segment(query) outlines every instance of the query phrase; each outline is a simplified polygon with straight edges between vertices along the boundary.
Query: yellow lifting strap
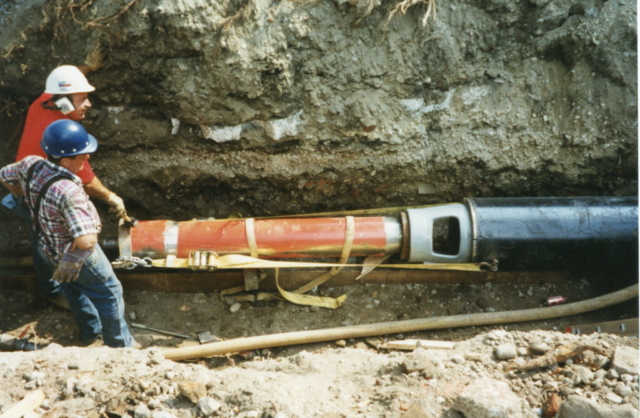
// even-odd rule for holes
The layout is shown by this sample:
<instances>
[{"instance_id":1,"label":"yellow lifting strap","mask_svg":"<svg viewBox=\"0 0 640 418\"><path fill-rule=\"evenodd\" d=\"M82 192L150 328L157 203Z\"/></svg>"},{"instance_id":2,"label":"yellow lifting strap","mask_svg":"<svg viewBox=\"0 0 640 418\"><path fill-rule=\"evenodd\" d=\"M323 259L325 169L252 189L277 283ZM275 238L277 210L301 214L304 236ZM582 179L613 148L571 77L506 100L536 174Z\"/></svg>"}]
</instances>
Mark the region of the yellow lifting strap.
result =
<instances>
[{"instance_id":1,"label":"yellow lifting strap","mask_svg":"<svg viewBox=\"0 0 640 418\"><path fill-rule=\"evenodd\" d=\"M303 294L329 280L340 272L345 266L360 266L347 264L352 247L355 234L355 220L353 216L346 216L345 230L345 239L340 258L338 263L296 262L284 261L274 261L259 259L254 227L254 218L245 218L245 228L248 246L251 256L232 254L220 256L214 251L191 251L188 259L181 259L174 257L152 261L152 266L168 268L189 268L195 270L235 269L255 269L274 268L276 273L275 280L279 295L263 292L257 294L233 296L232 301L246 301L284 299L296 304L318 306L334 309L338 308L346 299L346 295L342 295L336 298L313 296ZM474 264L420 264L382 265L391 255L383 256L368 256L363 264L361 273L355 280L360 279L377 267L412 269L480 271L480 265ZM284 290L279 284L279 268L310 268L312 267L331 267L330 271L325 273L303 286L293 291ZM229 295L245 291L245 286L241 285L221 291L220 296L223 300Z\"/></svg>"},{"instance_id":2,"label":"yellow lifting strap","mask_svg":"<svg viewBox=\"0 0 640 418\"><path fill-rule=\"evenodd\" d=\"M285 299L291 302L302 305L320 306L335 309L341 306L346 299L347 295L342 295L337 298L321 297L318 296L304 295L308 291L326 282L340 272L348 260L352 248L353 240L355 233L355 221L353 216L346 216L346 223L345 240L339 262L340 266L333 266L331 270L292 292L286 291L280 287L278 280L279 271L276 267L276 284L279 292Z\"/></svg>"},{"instance_id":3,"label":"yellow lifting strap","mask_svg":"<svg viewBox=\"0 0 640 418\"><path fill-rule=\"evenodd\" d=\"M301 305L318 306L332 309L336 309L342 305L346 299L347 295L342 295L337 298L307 295L298 293L302 288L298 289L294 292L287 291L281 288L278 281L278 269L276 269L276 283L279 293L288 301Z\"/></svg>"},{"instance_id":4,"label":"yellow lifting strap","mask_svg":"<svg viewBox=\"0 0 640 418\"><path fill-rule=\"evenodd\" d=\"M332 267L330 271L322 275L305 285L296 290L295 293L302 294L322 284L340 272L348 260L352 246L355 233L355 222L353 216L346 216L346 230L345 241L339 262L340 265Z\"/></svg>"},{"instance_id":5,"label":"yellow lifting strap","mask_svg":"<svg viewBox=\"0 0 640 418\"><path fill-rule=\"evenodd\" d=\"M256 237L255 238L254 218L247 218L245 221L245 227L247 239L248 246L250 253L251 257L257 258L259 256L258 251Z\"/></svg>"},{"instance_id":6,"label":"yellow lifting strap","mask_svg":"<svg viewBox=\"0 0 640 418\"><path fill-rule=\"evenodd\" d=\"M307 291L319 285L322 277L322 283L335 275L331 273L337 269L341 269L345 267L362 267L362 273L356 278L359 279L377 267L386 268L409 269L438 270L481 271L480 264L463 263L457 264L380 264L390 257L389 255L382 257L368 257L362 265L341 263L296 262L284 261L272 261L236 254L219 256L213 252L193 252L188 259L180 259L176 258L153 260L152 265L156 267L189 268L196 270L237 269L254 269L271 268L276 269L276 284L283 298L297 304L319 306L335 309L343 303L347 296L343 295L335 299L324 297L315 297L320 299L310 299L314 296L302 295L299 291ZM292 292L285 291L279 286L277 273L279 268L317 268L320 267L331 267L332 271L315 279L310 283ZM281 299L277 295L261 292L256 295L251 295L250 301ZM244 291L245 287L241 285L221 292L220 297Z\"/></svg>"},{"instance_id":7,"label":"yellow lifting strap","mask_svg":"<svg viewBox=\"0 0 640 418\"><path fill-rule=\"evenodd\" d=\"M448 203L440 203L436 204L415 206L393 207L370 209L366 209L346 211L322 212L316 213L283 215L264 217L256 217L256 219L269 219L290 218L313 217L330 217L350 215L376 215L398 213L408 209L413 209L426 208L440 206L450 204Z\"/></svg>"},{"instance_id":8,"label":"yellow lifting strap","mask_svg":"<svg viewBox=\"0 0 640 418\"><path fill-rule=\"evenodd\" d=\"M266 260L238 254L231 254L220 256L216 255L215 252L203 251L196 251L188 258L178 258L156 259L151 261L151 265L155 267L166 268L187 268L195 270L233 269L276 268L308 268L331 267L369 267L405 269L440 270L481 271L481 264L469 263L457 263L449 264L441 263L419 264L370 264L364 263L363 265L351 264L308 262L276 261ZM207 260L204 264L201 260ZM189 263L193 259L193 264Z\"/></svg>"}]
</instances>

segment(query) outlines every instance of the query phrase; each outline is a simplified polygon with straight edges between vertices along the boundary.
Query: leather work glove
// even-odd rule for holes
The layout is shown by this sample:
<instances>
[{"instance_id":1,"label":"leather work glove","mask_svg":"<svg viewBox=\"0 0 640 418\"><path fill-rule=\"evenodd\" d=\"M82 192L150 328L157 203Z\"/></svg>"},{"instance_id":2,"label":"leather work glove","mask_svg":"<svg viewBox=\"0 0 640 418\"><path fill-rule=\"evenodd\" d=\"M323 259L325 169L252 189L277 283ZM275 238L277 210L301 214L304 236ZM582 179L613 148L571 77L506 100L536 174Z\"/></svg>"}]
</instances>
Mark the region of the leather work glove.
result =
<instances>
[{"instance_id":1,"label":"leather work glove","mask_svg":"<svg viewBox=\"0 0 640 418\"><path fill-rule=\"evenodd\" d=\"M128 218L124 204L123 199L118 196L112 192L107 202L110 206L109 212L114 213L119 217L122 218Z\"/></svg>"},{"instance_id":2,"label":"leather work glove","mask_svg":"<svg viewBox=\"0 0 640 418\"><path fill-rule=\"evenodd\" d=\"M135 227L138 221L128 216L122 199L114 193L112 192L107 202L108 202L111 207L109 210L111 213L115 213L117 217L121 218L124 221L124 225L128 227Z\"/></svg>"},{"instance_id":3,"label":"leather work glove","mask_svg":"<svg viewBox=\"0 0 640 418\"><path fill-rule=\"evenodd\" d=\"M62 283L66 283L76 281L79 276L80 270L92 252L92 249L84 250L77 248L74 250L69 250L64 253L61 260L53 274L53 280Z\"/></svg>"}]
</instances>

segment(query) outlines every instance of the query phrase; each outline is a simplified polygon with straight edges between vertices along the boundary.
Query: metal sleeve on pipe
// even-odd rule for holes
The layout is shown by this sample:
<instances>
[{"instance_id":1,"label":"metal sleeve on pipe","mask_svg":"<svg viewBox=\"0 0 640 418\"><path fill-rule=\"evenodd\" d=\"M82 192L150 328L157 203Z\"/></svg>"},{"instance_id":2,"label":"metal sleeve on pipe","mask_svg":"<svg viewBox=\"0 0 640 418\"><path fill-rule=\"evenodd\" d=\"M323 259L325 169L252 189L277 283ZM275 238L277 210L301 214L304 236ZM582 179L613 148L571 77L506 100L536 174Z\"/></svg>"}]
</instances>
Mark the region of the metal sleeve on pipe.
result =
<instances>
[{"instance_id":1,"label":"metal sleeve on pipe","mask_svg":"<svg viewBox=\"0 0 640 418\"><path fill-rule=\"evenodd\" d=\"M471 261L472 231L472 225L469 211L464 204L456 203L417 209L410 209L406 210L409 226L409 242L410 247L408 261L413 262L449 263L465 263ZM445 240L451 248L444 252L436 248L435 236L437 232L436 221L447 221L443 226L448 223L448 229Z\"/></svg>"},{"instance_id":2,"label":"metal sleeve on pipe","mask_svg":"<svg viewBox=\"0 0 640 418\"><path fill-rule=\"evenodd\" d=\"M164 239L165 255L176 255L178 250L178 242L179 226L178 222L172 221L166 221L166 228L164 232Z\"/></svg>"},{"instance_id":3,"label":"metal sleeve on pipe","mask_svg":"<svg viewBox=\"0 0 640 418\"><path fill-rule=\"evenodd\" d=\"M574 315L610 306L638 297L638 284L603 296L564 305L513 311L471 314L380 323L307 331L302 331L241 338L197 346L165 350L163 354L166 359L177 361L256 349L336 340L340 339L357 338L438 329L532 321Z\"/></svg>"}]
</instances>

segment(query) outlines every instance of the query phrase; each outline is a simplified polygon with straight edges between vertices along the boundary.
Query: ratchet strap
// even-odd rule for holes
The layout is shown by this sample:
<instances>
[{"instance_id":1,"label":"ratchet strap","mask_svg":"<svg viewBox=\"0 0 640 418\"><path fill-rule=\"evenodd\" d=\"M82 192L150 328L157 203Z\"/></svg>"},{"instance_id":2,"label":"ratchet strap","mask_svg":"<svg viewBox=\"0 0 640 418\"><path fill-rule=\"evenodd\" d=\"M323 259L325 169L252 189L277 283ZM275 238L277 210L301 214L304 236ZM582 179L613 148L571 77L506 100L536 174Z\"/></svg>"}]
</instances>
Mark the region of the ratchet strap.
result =
<instances>
[{"instance_id":1,"label":"ratchet strap","mask_svg":"<svg viewBox=\"0 0 640 418\"><path fill-rule=\"evenodd\" d=\"M337 298L307 295L298 292L304 287L298 289L294 292L289 292L281 288L278 281L278 268L275 272L276 284L280 295L289 301L300 305L304 305L324 307L332 309L335 309L341 306L348 296L343 294ZM319 278L312 282L312 283L319 279ZM309 286L309 284L305 286L303 287Z\"/></svg>"},{"instance_id":2,"label":"ratchet strap","mask_svg":"<svg viewBox=\"0 0 640 418\"><path fill-rule=\"evenodd\" d=\"M340 272L348 260L350 252L352 247L355 230L355 222L353 216L346 216L346 232L345 241L339 262L340 265L332 267L330 271L322 275L305 285L296 290L295 293L302 294L322 284Z\"/></svg>"},{"instance_id":3,"label":"ratchet strap","mask_svg":"<svg viewBox=\"0 0 640 418\"><path fill-rule=\"evenodd\" d=\"M379 257L368 257L362 265L341 263L277 261L266 260L239 254L232 254L220 256L213 251L195 251L190 253L189 258L181 258L169 257L165 259L148 259L140 260L150 267L171 268L188 268L194 270L212 271L218 269L260 269L271 268L276 270L276 284L280 293L276 295L265 292L235 296L229 296L246 290L244 285L224 290L220 294L221 298L226 301L228 297L234 302L247 301L251 302L264 300L283 299L302 305L320 306L334 309L340 306L346 298L346 294L334 299L301 294L325 282L345 267L362 267L362 273L356 278L359 279L377 267L386 268L435 270L482 271L481 264L464 263L448 264L382 264L390 255ZM294 291L286 291L278 284L278 268L317 268L319 267L330 267L331 271Z\"/></svg>"},{"instance_id":4,"label":"ratchet strap","mask_svg":"<svg viewBox=\"0 0 640 418\"><path fill-rule=\"evenodd\" d=\"M280 299L285 299L291 302L303 305L321 306L334 309L340 306L346 298L346 294L336 298L322 297L303 295L301 291L305 292L325 282L344 267L362 267L362 273L358 276L358 280L377 267L385 268L438 270L481 271L481 265L469 263L445 264L381 264L390 256L378 257L368 257L362 265L341 263L298 262L286 261L271 261L238 254L232 254L219 256L213 252L204 251L192 252L188 259L182 259L176 258L152 260L147 261L154 267L187 268L195 270L236 269L258 269L271 268L276 269L276 284L280 293L276 295L262 291L256 295L229 296L246 290L244 285L222 291L220 295L225 301L227 296L235 301L254 301ZM319 267L331 267L332 271L323 275L304 286L291 292L283 290L278 282L278 268L317 268Z\"/></svg>"},{"instance_id":5,"label":"ratchet strap","mask_svg":"<svg viewBox=\"0 0 640 418\"><path fill-rule=\"evenodd\" d=\"M371 264L351 264L308 262L276 261L266 260L238 254L231 254L219 256L211 251L195 251L191 253L189 258L177 258L157 259L149 260L150 266L164 268L188 268L194 270L238 269L257 268L308 268L331 267L371 267ZM439 263L432 263L430 264L376 264L377 267L384 268L438 270L481 271L481 264L469 263L455 263L451 264Z\"/></svg>"},{"instance_id":6,"label":"ratchet strap","mask_svg":"<svg viewBox=\"0 0 640 418\"><path fill-rule=\"evenodd\" d=\"M168 255L166 259L144 259L148 267L175 268L188 268L194 270L239 269L275 269L275 281L279 294L263 292L248 294L234 295L248 290L244 284L220 292L220 297L228 303L280 299L284 299L297 304L319 306L335 309L345 301L346 295L335 298L305 295L306 292L319 286L338 274L345 267L362 267L362 271L355 280L360 279L378 267L385 268L435 270L481 271L482 264L463 263L383 264L393 255L375 256L368 256L362 265L347 264L352 247L355 234L355 220L353 215L365 215L400 212L408 207L397 207L341 212L328 212L312 214L275 216L268 217L244 218L246 237L250 256L235 254L220 255L213 251L191 251L187 259ZM345 216L346 222L345 239L340 258L338 263L279 261L260 259L255 234L255 219L272 219L290 217L330 216ZM330 271L325 273L303 286L293 291L287 291L278 284L279 268L317 268L329 267ZM121 257L120 267L128 268L132 261ZM441 206L436 204L416 207L424 207Z\"/></svg>"}]
</instances>

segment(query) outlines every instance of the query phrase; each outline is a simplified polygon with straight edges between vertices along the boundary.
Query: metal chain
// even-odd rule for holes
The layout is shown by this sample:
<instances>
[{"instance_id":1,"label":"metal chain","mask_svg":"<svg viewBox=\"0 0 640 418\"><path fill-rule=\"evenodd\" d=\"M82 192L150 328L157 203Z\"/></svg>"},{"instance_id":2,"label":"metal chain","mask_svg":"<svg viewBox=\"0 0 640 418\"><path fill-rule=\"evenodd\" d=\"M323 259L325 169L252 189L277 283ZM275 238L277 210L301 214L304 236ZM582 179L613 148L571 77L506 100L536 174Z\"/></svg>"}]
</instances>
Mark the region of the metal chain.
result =
<instances>
[{"instance_id":1,"label":"metal chain","mask_svg":"<svg viewBox=\"0 0 640 418\"><path fill-rule=\"evenodd\" d=\"M148 257L142 259L137 257L127 256L120 256L113 262L116 263L120 262L123 264L118 268L122 268L130 270L135 268L139 266L146 267L152 267L153 260Z\"/></svg>"}]
</instances>

